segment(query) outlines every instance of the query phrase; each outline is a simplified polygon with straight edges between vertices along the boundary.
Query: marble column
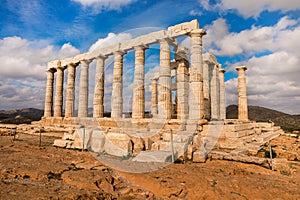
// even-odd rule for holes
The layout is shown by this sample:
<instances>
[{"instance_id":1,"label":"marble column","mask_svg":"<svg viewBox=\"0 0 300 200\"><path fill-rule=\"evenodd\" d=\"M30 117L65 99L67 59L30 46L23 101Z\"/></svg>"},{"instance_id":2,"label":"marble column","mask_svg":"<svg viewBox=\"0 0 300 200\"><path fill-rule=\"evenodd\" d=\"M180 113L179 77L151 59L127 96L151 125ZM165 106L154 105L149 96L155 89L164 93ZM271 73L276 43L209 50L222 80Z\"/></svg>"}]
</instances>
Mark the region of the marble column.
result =
<instances>
[{"instance_id":1,"label":"marble column","mask_svg":"<svg viewBox=\"0 0 300 200\"><path fill-rule=\"evenodd\" d=\"M68 75L68 79L66 95L65 115L65 117L74 117L74 112L75 88L75 81L76 67L77 65L73 63L71 63L67 65Z\"/></svg>"},{"instance_id":2,"label":"marble column","mask_svg":"<svg viewBox=\"0 0 300 200\"><path fill-rule=\"evenodd\" d=\"M177 119L184 120L186 120L188 117L188 61L184 59L182 59L176 62L178 62L176 77L177 93Z\"/></svg>"},{"instance_id":3,"label":"marble column","mask_svg":"<svg viewBox=\"0 0 300 200\"><path fill-rule=\"evenodd\" d=\"M56 83L55 99L54 106L54 117L62 117L63 99L63 89L64 75L64 71L65 67L62 67L60 62L59 61L57 66Z\"/></svg>"},{"instance_id":4,"label":"marble column","mask_svg":"<svg viewBox=\"0 0 300 200\"><path fill-rule=\"evenodd\" d=\"M203 68L202 45L202 36L206 34L206 32L202 29L195 29L197 30L193 30L190 34L191 39L190 56L190 70L189 103L189 119L196 120L198 120L204 117L204 105L203 82Z\"/></svg>"},{"instance_id":5,"label":"marble column","mask_svg":"<svg viewBox=\"0 0 300 200\"><path fill-rule=\"evenodd\" d=\"M148 46L138 46L134 48L135 50L135 69L134 74L133 91L132 112L132 118L144 118L145 114L145 95L144 80L145 76L144 72L145 64L145 50Z\"/></svg>"},{"instance_id":6,"label":"marble column","mask_svg":"<svg viewBox=\"0 0 300 200\"><path fill-rule=\"evenodd\" d=\"M56 69L52 68L47 70L47 80L46 89L45 104L44 113L44 117L51 117L52 115L53 96L53 88L54 78L54 74L56 71Z\"/></svg>"},{"instance_id":7,"label":"marble column","mask_svg":"<svg viewBox=\"0 0 300 200\"><path fill-rule=\"evenodd\" d=\"M212 72L212 76L210 82L210 86L211 104L211 119L216 120L220 119L220 105L219 107L220 101L220 89L219 85L220 81L218 75L219 77L219 74L218 65L213 65Z\"/></svg>"},{"instance_id":8,"label":"marble column","mask_svg":"<svg viewBox=\"0 0 300 200\"><path fill-rule=\"evenodd\" d=\"M93 117L96 118L102 118L104 115L104 67L106 56L98 56L96 59L96 66L95 85L94 93L93 110Z\"/></svg>"},{"instance_id":9,"label":"marble column","mask_svg":"<svg viewBox=\"0 0 300 200\"><path fill-rule=\"evenodd\" d=\"M210 88L209 71L209 67L210 65L208 60L204 60L203 63L203 89L204 107L204 116L206 119L210 119L211 117L211 109L210 92Z\"/></svg>"},{"instance_id":10,"label":"marble column","mask_svg":"<svg viewBox=\"0 0 300 200\"><path fill-rule=\"evenodd\" d=\"M158 113L158 102L157 87L157 83L158 79L157 78L153 78L151 79L152 81L152 89L151 104L151 113L153 117L156 117Z\"/></svg>"},{"instance_id":11,"label":"marble column","mask_svg":"<svg viewBox=\"0 0 300 200\"><path fill-rule=\"evenodd\" d=\"M235 68L238 72L238 119L242 121L248 121L248 109L247 100L246 83L246 79L245 72L247 69L247 67L245 66L239 66Z\"/></svg>"},{"instance_id":12,"label":"marble column","mask_svg":"<svg viewBox=\"0 0 300 200\"><path fill-rule=\"evenodd\" d=\"M223 69L221 64L219 64L219 72L220 90L219 94L220 92L220 119L224 120L225 118L226 120L226 110L225 93L225 86L224 77L225 69Z\"/></svg>"},{"instance_id":13,"label":"marble column","mask_svg":"<svg viewBox=\"0 0 300 200\"><path fill-rule=\"evenodd\" d=\"M78 113L78 117L87 117L88 115L88 104L89 86L89 64L90 64L92 60L81 60L80 62L81 66L80 73L80 77L79 94L79 98Z\"/></svg>"},{"instance_id":14,"label":"marble column","mask_svg":"<svg viewBox=\"0 0 300 200\"><path fill-rule=\"evenodd\" d=\"M159 76L158 97L158 116L161 118L167 119L171 119L172 110L172 106L171 81L171 73L170 52L170 46L168 40L164 39L160 41L160 63Z\"/></svg>"},{"instance_id":15,"label":"marble column","mask_svg":"<svg viewBox=\"0 0 300 200\"><path fill-rule=\"evenodd\" d=\"M122 79L123 71L123 55L126 53L122 51L116 51L118 52L114 52L114 65L113 78L112 91L111 110L111 117L114 118L122 118L123 110L123 94L122 96L123 88L123 77Z\"/></svg>"}]
</instances>

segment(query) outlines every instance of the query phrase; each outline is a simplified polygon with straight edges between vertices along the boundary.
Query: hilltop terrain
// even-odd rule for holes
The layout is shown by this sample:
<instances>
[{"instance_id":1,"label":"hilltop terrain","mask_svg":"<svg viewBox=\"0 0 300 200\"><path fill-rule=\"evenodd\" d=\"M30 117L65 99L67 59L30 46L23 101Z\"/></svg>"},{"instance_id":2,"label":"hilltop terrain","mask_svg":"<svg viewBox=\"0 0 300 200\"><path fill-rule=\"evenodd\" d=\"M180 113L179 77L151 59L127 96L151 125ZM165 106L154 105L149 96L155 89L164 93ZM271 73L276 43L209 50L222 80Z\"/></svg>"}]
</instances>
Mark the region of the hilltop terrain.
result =
<instances>
[{"instance_id":1,"label":"hilltop terrain","mask_svg":"<svg viewBox=\"0 0 300 200\"><path fill-rule=\"evenodd\" d=\"M292 115L281 112L267 108L262 107L258 106L248 106L248 111L249 119L254 121L261 122L266 122L271 121L275 123L277 125L281 126L282 129L286 131L300 130L300 115ZM231 105L226 108L226 118L231 119L236 119L238 114L238 109L237 105Z\"/></svg>"}]
</instances>

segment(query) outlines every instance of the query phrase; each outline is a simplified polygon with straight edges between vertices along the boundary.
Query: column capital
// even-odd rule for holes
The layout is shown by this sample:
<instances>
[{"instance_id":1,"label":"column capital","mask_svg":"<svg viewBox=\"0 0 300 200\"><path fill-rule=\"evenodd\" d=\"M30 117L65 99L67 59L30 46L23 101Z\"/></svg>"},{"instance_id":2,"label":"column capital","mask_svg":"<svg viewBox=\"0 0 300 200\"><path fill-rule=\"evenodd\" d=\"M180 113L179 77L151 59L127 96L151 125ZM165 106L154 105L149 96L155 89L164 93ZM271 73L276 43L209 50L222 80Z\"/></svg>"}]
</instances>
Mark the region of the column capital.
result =
<instances>
[{"instance_id":1,"label":"column capital","mask_svg":"<svg viewBox=\"0 0 300 200\"><path fill-rule=\"evenodd\" d=\"M106 59L108 57L106 56L101 54L95 57L97 59Z\"/></svg>"},{"instance_id":2,"label":"column capital","mask_svg":"<svg viewBox=\"0 0 300 200\"><path fill-rule=\"evenodd\" d=\"M197 36L201 37L205 35L206 35L206 31L203 29L194 29L196 30L192 30L189 34L190 37L197 37Z\"/></svg>"},{"instance_id":3,"label":"column capital","mask_svg":"<svg viewBox=\"0 0 300 200\"><path fill-rule=\"evenodd\" d=\"M45 71L48 72L54 73L58 70L55 68L49 68Z\"/></svg>"},{"instance_id":4,"label":"column capital","mask_svg":"<svg viewBox=\"0 0 300 200\"><path fill-rule=\"evenodd\" d=\"M134 46L134 49L135 51L140 50L144 50L149 48L149 45L142 44L140 45Z\"/></svg>"},{"instance_id":5,"label":"column capital","mask_svg":"<svg viewBox=\"0 0 300 200\"><path fill-rule=\"evenodd\" d=\"M243 71L247 70L247 66L237 66L239 67L235 67L235 68L237 71L241 70L245 70Z\"/></svg>"},{"instance_id":6,"label":"column capital","mask_svg":"<svg viewBox=\"0 0 300 200\"><path fill-rule=\"evenodd\" d=\"M223 68L219 68L219 72L224 73L227 71Z\"/></svg>"},{"instance_id":7,"label":"column capital","mask_svg":"<svg viewBox=\"0 0 300 200\"><path fill-rule=\"evenodd\" d=\"M127 53L125 52L127 51L119 50L114 52L113 53L114 56L118 55L122 55L121 56Z\"/></svg>"},{"instance_id":8,"label":"column capital","mask_svg":"<svg viewBox=\"0 0 300 200\"><path fill-rule=\"evenodd\" d=\"M92 59L84 59L79 61L82 65L84 63L88 65L89 64L94 60Z\"/></svg>"},{"instance_id":9,"label":"column capital","mask_svg":"<svg viewBox=\"0 0 300 200\"><path fill-rule=\"evenodd\" d=\"M170 45L174 44L175 42L176 44L176 40L173 38L168 38L170 37L166 38L165 38L157 40L160 44L165 43L169 44Z\"/></svg>"},{"instance_id":10,"label":"column capital","mask_svg":"<svg viewBox=\"0 0 300 200\"><path fill-rule=\"evenodd\" d=\"M72 67L76 67L80 64L78 63L69 63L68 62L67 67L71 66Z\"/></svg>"}]
</instances>

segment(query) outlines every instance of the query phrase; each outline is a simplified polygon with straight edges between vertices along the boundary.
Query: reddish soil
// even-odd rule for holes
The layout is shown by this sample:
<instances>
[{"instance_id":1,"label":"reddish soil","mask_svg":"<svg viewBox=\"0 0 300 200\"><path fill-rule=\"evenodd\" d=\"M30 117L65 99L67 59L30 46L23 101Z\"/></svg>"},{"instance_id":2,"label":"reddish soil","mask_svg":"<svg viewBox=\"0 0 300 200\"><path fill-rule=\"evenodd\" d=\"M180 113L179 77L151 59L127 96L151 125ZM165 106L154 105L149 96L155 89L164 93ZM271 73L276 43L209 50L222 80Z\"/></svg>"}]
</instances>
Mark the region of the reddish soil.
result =
<instances>
[{"instance_id":1,"label":"reddish soil","mask_svg":"<svg viewBox=\"0 0 300 200\"><path fill-rule=\"evenodd\" d=\"M290 176L258 166L236 162L212 160L202 164L191 163L179 164L171 164L160 170L142 174L127 173L114 170L94 158L91 153L52 147L54 137L42 136L42 147L39 147L39 137L20 134L14 142L12 136L0 136L0 199L300 199L300 172L296 172ZM270 143L277 146L273 148L283 148L278 144ZM285 144L287 152L289 145Z\"/></svg>"}]
</instances>

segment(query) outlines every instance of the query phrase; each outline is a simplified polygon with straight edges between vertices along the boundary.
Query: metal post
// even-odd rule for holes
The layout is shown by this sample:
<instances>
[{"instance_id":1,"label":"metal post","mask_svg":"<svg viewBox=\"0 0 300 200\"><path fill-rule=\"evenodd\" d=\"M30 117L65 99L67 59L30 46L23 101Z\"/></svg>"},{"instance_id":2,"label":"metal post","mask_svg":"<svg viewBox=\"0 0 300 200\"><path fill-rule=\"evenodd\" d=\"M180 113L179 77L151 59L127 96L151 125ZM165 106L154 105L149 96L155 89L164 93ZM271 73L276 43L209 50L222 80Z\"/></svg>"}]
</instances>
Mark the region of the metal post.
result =
<instances>
[{"instance_id":1,"label":"metal post","mask_svg":"<svg viewBox=\"0 0 300 200\"><path fill-rule=\"evenodd\" d=\"M82 153L84 151L84 147L85 137L85 127L83 127L83 140L82 149Z\"/></svg>"},{"instance_id":2,"label":"metal post","mask_svg":"<svg viewBox=\"0 0 300 200\"><path fill-rule=\"evenodd\" d=\"M172 129L170 129L171 137L171 143L172 157L172 162L173 164L175 160L174 151L173 137Z\"/></svg>"},{"instance_id":3,"label":"metal post","mask_svg":"<svg viewBox=\"0 0 300 200\"><path fill-rule=\"evenodd\" d=\"M41 128L39 128L39 145L41 148L42 141Z\"/></svg>"},{"instance_id":4,"label":"metal post","mask_svg":"<svg viewBox=\"0 0 300 200\"><path fill-rule=\"evenodd\" d=\"M273 172L273 165L272 152L272 148L270 144L270 153L271 165L271 169Z\"/></svg>"}]
</instances>

